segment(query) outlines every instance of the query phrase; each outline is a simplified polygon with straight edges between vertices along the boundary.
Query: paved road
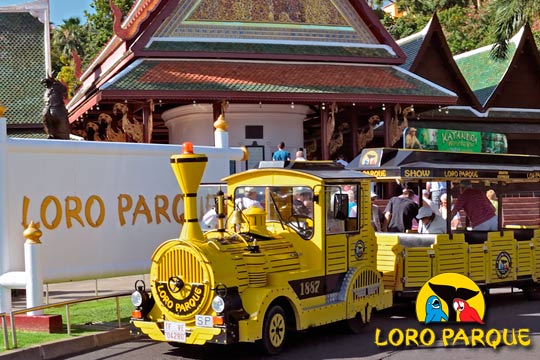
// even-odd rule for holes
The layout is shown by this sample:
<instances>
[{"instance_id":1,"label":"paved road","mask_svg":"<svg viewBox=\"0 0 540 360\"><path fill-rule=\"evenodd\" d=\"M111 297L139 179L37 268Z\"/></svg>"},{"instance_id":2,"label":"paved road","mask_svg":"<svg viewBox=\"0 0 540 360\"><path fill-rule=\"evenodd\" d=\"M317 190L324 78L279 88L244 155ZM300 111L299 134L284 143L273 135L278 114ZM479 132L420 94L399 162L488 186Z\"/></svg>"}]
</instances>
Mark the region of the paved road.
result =
<instances>
[{"instance_id":1,"label":"paved road","mask_svg":"<svg viewBox=\"0 0 540 360\"><path fill-rule=\"evenodd\" d=\"M431 348L405 347L398 348L388 347L377 347L374 342L377 328L381 329L382 334L387 334L393 328L405 329L410 328L423 329L422 325L417 322L414 311L411 306L397 306L389 310L376 314L363 333L358 335L349 334L336 324L306 331L291 335L285 351L271 359L312 359L380 359L403 360L434 359L438 360L455 359L477 359L482 360L507 359L531 360L540 358L540 301L525 301L521 295L501 292L490 297L487 307L486 325L482 326L467 325L462 327L469 333L473 327L481 328L487 332L490 329L517 328L529 328L531 335L531 346L527 348L502 346L496 350L489 348L472 348L464 346L444 347L439 340ZM225 347L217 345L177 349L166 343L156 343L143 337L129 342L109 347L89 353L68 358L79 360L116 359L136 360L161 359L253 359L262 358L254 344L237 344ZM433 327L434 331L439 333L443 329ZM459 328L455 324L451 327L457 332Z\"/></svg>"}]
</instances>

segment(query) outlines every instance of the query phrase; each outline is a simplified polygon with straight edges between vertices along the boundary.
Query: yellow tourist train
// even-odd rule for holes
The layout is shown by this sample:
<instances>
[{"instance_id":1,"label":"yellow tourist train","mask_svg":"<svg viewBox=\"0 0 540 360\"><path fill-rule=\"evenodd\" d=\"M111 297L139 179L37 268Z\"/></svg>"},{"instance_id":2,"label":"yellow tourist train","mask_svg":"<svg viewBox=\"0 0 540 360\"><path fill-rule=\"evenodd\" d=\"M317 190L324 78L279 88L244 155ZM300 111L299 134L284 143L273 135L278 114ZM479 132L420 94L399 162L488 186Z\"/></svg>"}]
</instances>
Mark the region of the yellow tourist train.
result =
<instances>
[{"instance_id":1,"label":"yellow tourist train","mask_svg":"<svg viewBox=\"0 0 540 360\"><path fill-rule=\"evenodd\" d=\"M371 224L371 185L374 180L396 179L395 171L403 171L395 162L398 149L373 149L363 154L346 169L340 164L329 161L307 161L286 163L277 161L261 162L258 168L224 178L227 187L216 194L215 228L204 232L199 223L197 193L207 160L206 156L193 153L191 144L186 143L182 154L171 156L171 165L184 195L184 222L179 238L167 241L157 248L151 258L150 292L140 279L132 296L132 325L153 339L177 345L190 344L256 342L269 354L279 354L289 332L340 321L352 331L357 332L370 320L372 312L392 306L394 296L417 289L433 275L444 272L464 273L479 283L498 285L519 279L532 292L537 292L540 275L540 234L538 229L527 229L519 236L512 230L488 233L483 240L469 243L467 233L439 235L376 233ZM538 182L540 169L517 165L508 176L525 176L525 181ZM494 265L503 252L511 258L512 264L503 275ZM393 158L394 166L382 166L388 158Z\"/></svg>"}]
</instances>

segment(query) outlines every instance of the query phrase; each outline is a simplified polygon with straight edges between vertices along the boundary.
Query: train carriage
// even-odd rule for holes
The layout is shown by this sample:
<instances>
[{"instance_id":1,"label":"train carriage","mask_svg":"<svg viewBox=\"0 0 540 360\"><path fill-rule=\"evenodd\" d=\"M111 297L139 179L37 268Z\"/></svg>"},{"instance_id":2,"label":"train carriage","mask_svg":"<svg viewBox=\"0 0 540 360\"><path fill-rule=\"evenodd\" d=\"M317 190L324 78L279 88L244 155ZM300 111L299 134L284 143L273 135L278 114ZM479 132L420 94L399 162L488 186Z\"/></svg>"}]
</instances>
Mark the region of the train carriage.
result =
<instances>
[{"instance_id":1,"label":"train carriage","mask_svg":"<svg viewBox=\"0 0 540 360\"><path fill-rule=\"evenodd\" d=\"M449 232L445 234L377 233L378 245L378 267L383 274L385 287L392 290L396 296L414 295L426 281L437 274L451 272L463 274L475 281L485 292L494 287L511 286L521 288L528 297L538 297L540 290L540 226L539 222L540 198L536 197L537 209L531 214L523 214L530 219L516 224L503 222L504 205L500 195L498 217L499 231L491 232L463 230ZM385 148L365 149L347 167L375 176L379 182L417 183L419 191L425 181L445 181L449 190L453 181L469 180L478 184L490 184L501 195L509 184L523 184L531 192L540 193L540 157L524 155L461 153ZM447 219L447 229L451 229L450 219Z\"/></svg>"}]
</instances>

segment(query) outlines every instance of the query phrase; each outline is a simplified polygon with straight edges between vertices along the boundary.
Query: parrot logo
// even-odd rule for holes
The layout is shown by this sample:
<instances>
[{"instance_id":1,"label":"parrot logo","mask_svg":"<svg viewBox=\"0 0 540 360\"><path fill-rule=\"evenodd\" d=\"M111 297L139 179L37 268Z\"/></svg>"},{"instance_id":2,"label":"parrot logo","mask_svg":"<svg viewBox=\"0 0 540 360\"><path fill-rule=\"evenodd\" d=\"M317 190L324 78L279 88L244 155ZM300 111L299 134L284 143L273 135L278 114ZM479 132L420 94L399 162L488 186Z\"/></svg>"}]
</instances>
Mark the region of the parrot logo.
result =
<instances>
[{"instance_id":1,"label":"parrot logo","mask_svg":"<svg viewBox=\"0 0 540 360\"><path fill-rule=\"evenodd\" d=\"M416 300L416 312L418 321L426 324L446 322L475 322L484 325L485 303L482 292L476 283L469 278L463 275L455 273L444 273L435 276L429 280L421 287Z\"/></svg>"},{"instance_id":2,"label":"parrot logo","mask_svg":"<svg viewBox=\"0 0 540 360\"><path fill-rule=\"evenodd\" d=\"M453 299L453 309L457 312L460 322L474 322L484 324L478 313L476 309L472 307L464 300L460 298Z\"/></svg>"},{"instance_id":3,"label":"parrot logo","mask_svg":"<svg viewBox=\"0 0 540 360\"><path fill-rule=\"evenodd\" d=\"M428 298L426 305L426 314L425 323L427 324L433 322L437 322L448 321L448 315L443 311L440 299L437 296L433 295Z\"/></svg>"}]
</instances>

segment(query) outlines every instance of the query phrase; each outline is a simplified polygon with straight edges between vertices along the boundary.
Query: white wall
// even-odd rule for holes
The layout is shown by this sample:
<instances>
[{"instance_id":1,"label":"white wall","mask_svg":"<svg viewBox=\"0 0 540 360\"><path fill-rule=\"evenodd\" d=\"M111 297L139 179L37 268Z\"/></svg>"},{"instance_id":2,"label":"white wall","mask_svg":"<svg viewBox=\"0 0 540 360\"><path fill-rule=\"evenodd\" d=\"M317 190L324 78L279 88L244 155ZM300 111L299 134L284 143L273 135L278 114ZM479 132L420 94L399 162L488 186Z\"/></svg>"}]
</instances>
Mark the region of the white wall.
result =
<instances>
[{"instance_id":1,"label":"white wall","mask_svg":"<svg viewBox=\"0 0 540 360\"><path fill-rule=\"evenodd\" d=\"M303 147L303 123L310 110L308 106L300 105L264 104L230 104L225 112L225 118L229 125L229 146L242 146L251 145L255 140L259 146L264 144L265 160L271 160L271 153L277 150L277 144L282 141L286 143L286 148L291 154L293 158L298 148ZM213 110L211 104L197 104L178 107L164 112L162 117L169 130L169 137L170 143L181 143L188 139L202 145L208 145L213 143ZM263 126L264 139L245 139L245 125L258 125Z\"/></svg>"},{"instance_id":2,"label":"white wall","mask_svg":"<svg viewBox=\"0 0 540 360\"><path fill-rule=\"evenodd\" d=\"M5 119L0 118L0 274L10 271L24 271L23 240L22 234L26 224L32 221L41 223L44 278L46 283L134 274L148 271L152 252L164 240L178 237L181 227L176 219L183 213L183 200L177 203L177 208L173 210L173 203L180 190L170 166L170 155L182 152L179 145L138 144L72 141L16 139L7 138ZM229 174L229 160L239 160L244 156L241 148L218 149L211 147L195 146L195 152L208 154L209 160L203 179L205 183L217 182Z\"/></svg>"}]
</instances>

